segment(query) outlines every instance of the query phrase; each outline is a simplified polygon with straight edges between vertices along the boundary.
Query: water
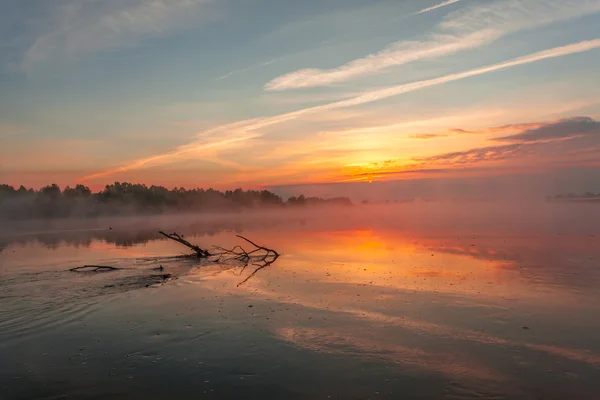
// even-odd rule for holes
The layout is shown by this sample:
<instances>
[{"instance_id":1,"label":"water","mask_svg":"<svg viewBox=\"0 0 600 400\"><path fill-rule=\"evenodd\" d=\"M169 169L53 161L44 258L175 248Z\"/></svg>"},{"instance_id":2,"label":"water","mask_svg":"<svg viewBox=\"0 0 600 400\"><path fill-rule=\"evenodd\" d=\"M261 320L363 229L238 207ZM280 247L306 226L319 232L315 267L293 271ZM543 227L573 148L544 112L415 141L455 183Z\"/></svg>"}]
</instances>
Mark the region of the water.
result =
<instances>
[{"instance_id":1,"label":"water","mask_svg":"<svg viewBox=\"0 0 600 400\"><path fill-rule=\"evenodd\" d=\"M431 205L424 209L383 207L348 211L242 216L129 219L76 224L12 227L0 240L0 399L198 398L221 399L387 399L410 398L437 399L600 399L600 224L597 207L547 206L519 212L472 207L452 212ZM156 234L158 228L185 233L187 240L204 246L240 244L236 232L279 251L283 257L242 284L254 268L233 268L204 261L173 258L187 249ZM86 264L108 265L122 268L111 273L77 273L68 269Z\"/></svg>"}]
</instances>

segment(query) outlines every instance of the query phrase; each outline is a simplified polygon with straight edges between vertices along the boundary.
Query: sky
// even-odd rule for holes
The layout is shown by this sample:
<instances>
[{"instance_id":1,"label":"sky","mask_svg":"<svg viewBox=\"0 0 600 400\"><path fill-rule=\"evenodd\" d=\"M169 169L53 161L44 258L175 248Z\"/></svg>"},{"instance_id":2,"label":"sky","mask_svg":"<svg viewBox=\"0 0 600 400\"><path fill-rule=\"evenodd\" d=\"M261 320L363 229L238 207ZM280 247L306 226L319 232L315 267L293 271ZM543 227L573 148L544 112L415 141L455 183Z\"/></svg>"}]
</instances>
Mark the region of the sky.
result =
<instances>
[{"instance_id":1,"label":"sky","mask_svg":"<svg viewBox=\"0 0 600 400\"><path fill-rule=\"evenodd\" d=\"M53 182L62 186L82 183L96 189L118 180L175 187L268 188L286 193L349 194L384 188L385 196L431 184L460 191L476 186L481 194L504 182L517 182L519 192L534 187L537 192L600 191L600 0L306 0L301 2L252 0L3 0L0 8L0 182L37 188Z\"/></svg>"}]
</instances>

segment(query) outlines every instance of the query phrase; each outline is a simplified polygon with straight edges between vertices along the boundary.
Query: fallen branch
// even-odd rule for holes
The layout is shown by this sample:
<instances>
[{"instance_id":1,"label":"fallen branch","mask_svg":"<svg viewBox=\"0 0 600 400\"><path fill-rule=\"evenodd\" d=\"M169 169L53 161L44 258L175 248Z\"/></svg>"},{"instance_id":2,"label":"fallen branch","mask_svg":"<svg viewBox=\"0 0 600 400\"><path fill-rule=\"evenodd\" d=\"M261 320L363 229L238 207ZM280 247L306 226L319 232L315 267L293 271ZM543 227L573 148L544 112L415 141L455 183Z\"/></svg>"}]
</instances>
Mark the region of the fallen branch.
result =
<instances>
[{"instance_id":1,"label":"fallen branch","mask_svg":"<svg viewBox=\"0 0 600 400\"><path fill-rule=\"evenodd\" d=\"M191 255L200 258L207 258L212 255L206 250L202 249L198 246L192 244L176 233L170 234L164 233L166 232L159 231L160 234L170 239L178 242L191 249L196 253Z\"/></svg>"},{"instance_id":2,"label":"fallen branch","mask_svg":"<svg viewBox=\"0 0 600 400\"><path fill-rule=\"evenodd\" d=\"M249 264L257 267L248 277L238 284L239 286L245 283L255 275L259 271L273 264L280 256L278 252L272 249L257 244L244 236L235 235L255 247L250 250L245 250L242 246L237 245L230 249L218 246L213 246L210 252L192 244L183 238L178 233L168 234L161 231L159 233L168 238L176 241L191 249L196 253L191 256L209 259L214 262L224 264L233 262L240 263L228 269L236 268L241 266L241 275Z\"/></svg>"},{"instance_id":3,"label":"fallen branch","mask_svg":"<svg viewBox=\"0 0 600 400\"><path fill-rule=\"evenodd\" d=\"M237 261L243 263L240 275L244 271L247 266L251 264L257 267L252 273L236 286L244 284L258 272L274 263L280 256L278 252L272 249L259 245L245 237L239 235L235 235L239 238L249 243L254 246L254 250L246 251L245 249L238 245L230 249L214 246L213 248L221 252L219 253L213 253L213 256L218 257L215 261L224 263L230 261Z\"/></svg>"},{"instance_id":4,"label":"fallen branch","mask_svg":"<svg viewBox=\"0 0 600 400\"><path fill-rule=\"evenodd\" d=\"M68 271L79 272L106 272L110 271L119 270L119 268L108 266L86 265L84 266L83 266L72 268Z\"/></svg>"}]
</instances>

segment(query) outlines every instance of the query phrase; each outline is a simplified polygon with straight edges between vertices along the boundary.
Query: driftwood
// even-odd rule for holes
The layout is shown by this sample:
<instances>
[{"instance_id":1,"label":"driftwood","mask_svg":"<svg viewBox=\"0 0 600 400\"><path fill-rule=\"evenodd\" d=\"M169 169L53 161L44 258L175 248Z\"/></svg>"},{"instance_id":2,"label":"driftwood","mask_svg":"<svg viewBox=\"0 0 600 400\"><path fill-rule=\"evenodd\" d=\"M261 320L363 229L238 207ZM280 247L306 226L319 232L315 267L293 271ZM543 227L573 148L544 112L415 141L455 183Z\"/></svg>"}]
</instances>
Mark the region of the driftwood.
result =
<instances>
[{"instance_id":1,"label":"driftwood","mask_svg":"<svg viewBox=\"0 0 600 400\"><path fill-rule=\"evenodd\" d=\"M170 239L178 242L187 247L191 249L196 253L191 255L200 258L207 258L212 255L206 250L202 249L198 246L192 244L183 238L183 237L176 233L170 234L164 233L166 232L159 231L160 234Z\"/></svg>"},{"instance_id":2,"label":"driftwood","mask_svg":"<svg viewBox=\"0 0 600 400\"><path fill-rule=\"evenodd\" d=\"M86 265L82 266L69 269L69 271L76 272L105 272L119 270L119 268L108 266L89 265Z\"/></svg>"},{"instance_id":3,"label":"driftwood","mask_svg":"<svg viewBox=\"0 0 600 400\"><path fill-rule=\"evenodd\" d=\"M192 244L183 238L178 233L168 234L161 231L159 233L168 238L176 241L193 250L195 253L189 256L209 259L214 262L224 264L235 262L240 263L231 267L234 268L241 266L241 275L249 264L257 267L251 274L238 284L239 286L245 283L250 279L258 272L274 263L280 256L278 252L272 249L259 245L245 237L239 235L235 235L255 247L247 252L242 246L237 245L230 249L218 246L212 246L211 251L202 249L198 246Z\"/></svg>"}]
</instances>

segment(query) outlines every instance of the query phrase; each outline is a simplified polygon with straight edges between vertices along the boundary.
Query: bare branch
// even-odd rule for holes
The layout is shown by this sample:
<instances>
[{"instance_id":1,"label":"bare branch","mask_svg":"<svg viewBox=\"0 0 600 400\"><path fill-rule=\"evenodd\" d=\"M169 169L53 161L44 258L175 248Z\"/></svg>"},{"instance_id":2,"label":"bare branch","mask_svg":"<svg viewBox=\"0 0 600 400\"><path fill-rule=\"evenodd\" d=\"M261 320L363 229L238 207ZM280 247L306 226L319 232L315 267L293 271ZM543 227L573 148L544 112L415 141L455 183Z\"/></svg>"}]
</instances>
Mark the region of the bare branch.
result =
<instances>
[{"instance_id":1,"label":"bare branch","mask_svg":"<svg viewBox=\"0 0 600 400\"><path fill-rule=\"evenodd\" d=\"M195 256L198 258L207 258L212 255L206 250L202 249L198 246L192 244L186 240L177 233L169 234L159 231L160 234L170 239L178 242L191 249L195 252Z\"/></svg>"},{"instance_id":2,"label":"bare branch","mask_svg":"<svg viewBox=\"0 0 600 400\"><path fill-rule=\"evenodd\" d=\"M195 257L208 259L217 263L224 264L234 262L239 264L225 269L222 271L232 270L242 267L237 275L241 275L249 264L257 267L248 277L238 284L239 286L245 283L255 275L259 271L273 264L280 256L278 252L272 249L259 245L245 237L239 235L235 235L255 247L247 252L242 246L237 245L230 249L219 246L212 246L210 252L190 243L177 233L169 234L159 231L160 234L172 240L176 241L193 250L196 253L185 257Z\"/></svg>"},{"instance_id":3,"label":"bare branch","mask_svg":"<svg viewBox=\"0 0 600 400\"><path fill-rule=\"evenodd\" d=\"M267 247L260 246L248 239L240 235L236 235L237 237L242 239L246 241L254 246L258 249L263 250L274 253L274 255L279 256L279 255L275 250L266 248Z\"/></svg>"}]
</instances>

